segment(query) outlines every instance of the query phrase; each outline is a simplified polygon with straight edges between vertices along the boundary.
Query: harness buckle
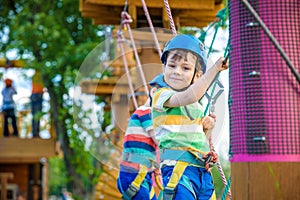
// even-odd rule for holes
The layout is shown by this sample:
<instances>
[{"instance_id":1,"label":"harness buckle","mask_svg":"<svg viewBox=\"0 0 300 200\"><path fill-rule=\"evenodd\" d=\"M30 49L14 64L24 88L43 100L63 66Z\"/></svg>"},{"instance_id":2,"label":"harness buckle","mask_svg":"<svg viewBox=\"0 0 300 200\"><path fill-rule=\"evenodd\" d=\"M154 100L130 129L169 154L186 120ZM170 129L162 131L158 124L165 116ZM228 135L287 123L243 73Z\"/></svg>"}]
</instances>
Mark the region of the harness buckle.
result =
<instances>
[{"instance_id":1,"label":"harness buckle","mask_svg":"<svg viewBox=\"0 0 300 200\"><path fill-rule=\"evenodd\" d=\"M163 193L163 199L166 200L172 200L174 196L175 192L175 188L165 187L164 186Z\"/></svg>"},{"instance_id":2,"label":"harness buckle","mask_svg":"<svg viewBox=\"0 0 300 200\"><path fill-rule=\"evenodd\" d=\"M125 193L126 193L126 196L129 196L131 198L136 195L136 194L139 190L140 189L132 184L130 184L128 188Z\"/></svg>"},{"instance_id":3,"label":"harness buckle","mask_svg":"<svg viewBox=\"0 0 300 200\"><path fill-rule=\"evenodd\" d=\"M160 169L160 165L156 162L154 160L153 165L155 169Z\"/></svg>"},{"instance_id":4,"label":"harness buckle","mask_svg":"<svg viewBox=\"0 0 300 200\"><path fill-rule=\"evenodd\" d=\"M123 152L123 155L122 156L124 161L128 161L131 160L132 154L131 153Z\"/></svg>"}]
</instances>

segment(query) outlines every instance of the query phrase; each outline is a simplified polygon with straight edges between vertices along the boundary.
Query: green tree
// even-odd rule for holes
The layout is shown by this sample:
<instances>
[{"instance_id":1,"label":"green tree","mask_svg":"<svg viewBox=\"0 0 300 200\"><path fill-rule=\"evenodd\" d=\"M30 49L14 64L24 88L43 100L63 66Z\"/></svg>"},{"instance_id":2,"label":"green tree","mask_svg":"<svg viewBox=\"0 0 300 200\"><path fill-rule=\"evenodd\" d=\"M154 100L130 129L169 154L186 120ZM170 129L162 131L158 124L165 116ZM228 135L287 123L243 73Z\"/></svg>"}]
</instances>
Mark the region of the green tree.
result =
<instances>
[{"instance_id":1,"label":"green tree","mask_svg":"<svg viewBox=\"0 0 300 200\"><path fill-rule=\"evenodd\" d=\"M79 130L74 128L73 109L73 101L69 93L71 87L73 87L80 66L84 59L95 46L104 39L97 34L104 28L92 25L91 20L83 18L79 10L79 1L69 0L37 1L39 0L11 0L9 1L2 1L0 5L0 35L2 39L0 47L2 53L13 49L17 51L18 58L26 60L26 67L36 69L41 72L45 86L50 96L51 116L52 123L55 129L57 139L60 143L64 156L64 167L66 171L68 189L76 196L81 199L87 198L85 195L91 192L93 187L93 181L99 174L96 170L95 161L85 149L85 144L79 137Z\"/></svg>"}]
</instances>

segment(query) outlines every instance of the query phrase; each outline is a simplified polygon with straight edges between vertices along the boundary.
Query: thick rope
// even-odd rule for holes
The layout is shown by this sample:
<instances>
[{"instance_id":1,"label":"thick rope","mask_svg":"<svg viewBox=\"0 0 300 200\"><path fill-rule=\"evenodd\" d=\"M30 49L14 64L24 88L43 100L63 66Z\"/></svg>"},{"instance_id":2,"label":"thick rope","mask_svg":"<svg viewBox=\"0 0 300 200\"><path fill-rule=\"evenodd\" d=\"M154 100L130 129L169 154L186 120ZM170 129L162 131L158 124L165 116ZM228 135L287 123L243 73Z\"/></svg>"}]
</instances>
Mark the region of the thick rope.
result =
<instances>
[{"instance_id":1,"label":"thick rope","mask_svg":"<svg viewBox=\"0 0 300 200\"><path fill-rule=\"evenodd\" d=\"M169 5L168 0L164 0L164 2L167 13L170 23L170 26L172 30L173 35L175 35L176 37L177 34L175 26L171 12L170 6Z\"/></svg>"},{"instance_id":2,"label":"thick rope","mask_svg":"<svg viewBox=\"0 0 300 200\"><path fill-rule=\"evenodd\" d=\"M216 30L214 34L213 39L211 43L207 57L209 57L210 54L212 50L212 47L214 43L217 33L218 29L220 26L225 17L226 9L223 9L217 13L217 17L219 18L218 23L216 27ZM228 185L227 182L226 177L221 166L221 164L219 160L217 160L216 164L221 177L223 183L225 187ZM204 112L204 114L205 116L211 104L216 86L216 82L215 81L210 97L211 95L211 99L208 103ZM216 152L212 141L212 136L209 137L209 141L210 151L212 152ZM232 197L230 189L228 189L228 193L227 194L231 200ZM223 62L223 64L226 64L228 58L228 54ZM227 52L229 43L228 42L224 56L228 53ZM217 80L219 77L219 72L216 77ZM217 21L216 19L215 22Z\"/></svg>"},{"instance_id":3,"label":"thick rope","mask_svg":"<svg viewBox=\"0 0 300 200\"><path fill-rule=\"evenodd\" d=\"M132 44L135 57L137 63L137 67L139 71L145 90L145 91L148 96L149 92L147 84L143 70L141 64L138 54L137 50L133 36L130 25L128 24L132 22L132 20L130 16L127 12L123 11L121 15L121 18L122 16L124 26L127 28L130 38Z\"/></svg>"},{"instance_id":4,"label":"thick rope","mask_svg":"<svg viewBox=\"0 0 300 200\"><path fill-rule=\"evenodd\" d=\"M225 200L228 193L229 192L231 191L229 190L231 185L231 177L229 177L227 183L227 184L224 190L222 195L221 200Z\"/></svg>"},{"instance_id":5,"label":"thick rope","mask_svg":"<svg viewBox=\"0 0 300 200\"><path fill-rule=\"evenodd\" d=\"M225 175L221 166L221 164L219 160L215 163L217 163L217 167L222 179L222 181L225 187L227 186L226 176ZM211 137L210 135L209 140L210 151L215 152L216 152L212 141L212 135ZM211 100L214 93L216 84L214 84L214 86L212 90L211 96ZM207 105L204 114L205 112L205 116L207 111L209 106L210 106L211 102L210 101ZM228 195L231 200L232 197L231 192L229 188L228 190ZM227 55L224 61L223 60L224 64L226 64L228 57ZM219 74L218 72L217 78L218 78Z\"/></svg>"},{"instance_id":6,"label":"thick rope","mask_svg":"<svg viewBox=\"0 0 300 200\"><path fill-rule=\"evenodd\" d=\"M139 108L138 107L138 106L134 91L131 78L130 73L128 68L128 64L125 56L125 53L123 44L125 40L123 36L121 31L118 31L118 38L117 40L119 48L120 48L123 61L126 73L126 74L128 81L129 87L133 102L135 109Z\"/></svg>"},{"instance_id":7,"label":"thick rope","mask_svg":"<svg viewBox=\"0 0 300 200\"><path fill-rule=\"evenodd\" d=\"M159 54L159 57L161 57L162 53L159 43L158 39L157 38L157 34L156 36L155 30L153 26L151 18L147 8L146 4L144 0L141 0L144 12L148 22L151 32L153 36L153 38L155 42L156 47Z\"/></svg>"},{"instance_id":8,"label":"thick rope","mask_svg":"<svg viewBox=\"0 0 300 200\"><path fill-rule=\"evenodd\" d=\"M211 52L212 52L212 49L216 36L221 23L221 20L219 20L216 26L216 30L213 37L210 47L208 52L207 57L209 57Z\"/></svg>"},{"instance_id":9,"label":"thick rope","mask_svg":"<svg viewBox=\"0 0 300 200\"><path fill-rule=\"evenodd\" d=\"M222 179L222 181L225 187L226 187L228 183L227 182L226 177L224 173L220 162L219 159L218 159L216 163L217 165L217 167ZM209 139L210 151L215 152L216 152L214 148L213 141L212 143L212 138L210 135ZM228 191L227 195L228 195L231 200L232 198L231 192L229 187Z\"/></svg>"}]
</instances>

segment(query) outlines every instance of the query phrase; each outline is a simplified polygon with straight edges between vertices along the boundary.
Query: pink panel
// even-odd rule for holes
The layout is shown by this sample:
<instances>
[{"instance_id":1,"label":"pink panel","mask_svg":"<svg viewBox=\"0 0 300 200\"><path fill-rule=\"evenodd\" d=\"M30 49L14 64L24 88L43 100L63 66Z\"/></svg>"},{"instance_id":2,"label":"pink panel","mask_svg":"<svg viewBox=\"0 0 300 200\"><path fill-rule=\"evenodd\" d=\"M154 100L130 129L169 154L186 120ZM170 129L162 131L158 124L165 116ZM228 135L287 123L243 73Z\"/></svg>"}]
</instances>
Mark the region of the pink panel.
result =
<instances>
[{"instance_id":1,"label":"pink panel","mask_svg":"<svg viewBox=\"0 0 300 200\"><path fill-rule=\"evenodd\" d=\"M247 161L252 162L263 161L267 155L269 161L274 161L278 162L278 158L285 156L285 161L300 161L300 88L299 84L289 68L275 47L247 9L240 1L231 0L229 3L230 15L230 41L231 45L230 60L230 100L229 104L230 114L230 152L232 156L231 162ZM261 1L253 1L249 1L269 29L275 37L299 73L300 73L300 2L296 0L281 1L277 0Z\"/></svg>"}]
</instances>

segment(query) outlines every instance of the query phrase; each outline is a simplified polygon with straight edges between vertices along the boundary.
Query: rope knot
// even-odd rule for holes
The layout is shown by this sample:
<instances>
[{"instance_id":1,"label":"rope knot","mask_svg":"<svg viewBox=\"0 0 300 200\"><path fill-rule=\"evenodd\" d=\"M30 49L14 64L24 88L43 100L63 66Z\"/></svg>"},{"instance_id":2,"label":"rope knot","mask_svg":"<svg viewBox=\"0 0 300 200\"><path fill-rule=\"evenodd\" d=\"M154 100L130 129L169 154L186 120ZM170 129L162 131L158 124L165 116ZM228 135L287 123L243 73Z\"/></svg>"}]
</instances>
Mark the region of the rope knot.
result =
<instances>
[{"instance_id":1,"label":"rope knot","mask_svg":"<svg viewBox=\"0 0 300 200\"><path fill-rule=\"evenodd\" d=\"M128 24L133 22L133 21L130 15L125 11L124 10L121 14L122 22L122 24Z\"/></svg>"},{"instance_id":2,"label":"rope knot","mask_svg":"<svg viewBox=\"0 0 300 200\"><path fill-rule=\"evenodd\" d=\"M209 170L209 164L210 162L215 163L218 161L218 155L213 151L211 151L205 155L204 154L202 158L204 159L205 163L205 167L208 172Z\"/></svg>"}]
</instances>

